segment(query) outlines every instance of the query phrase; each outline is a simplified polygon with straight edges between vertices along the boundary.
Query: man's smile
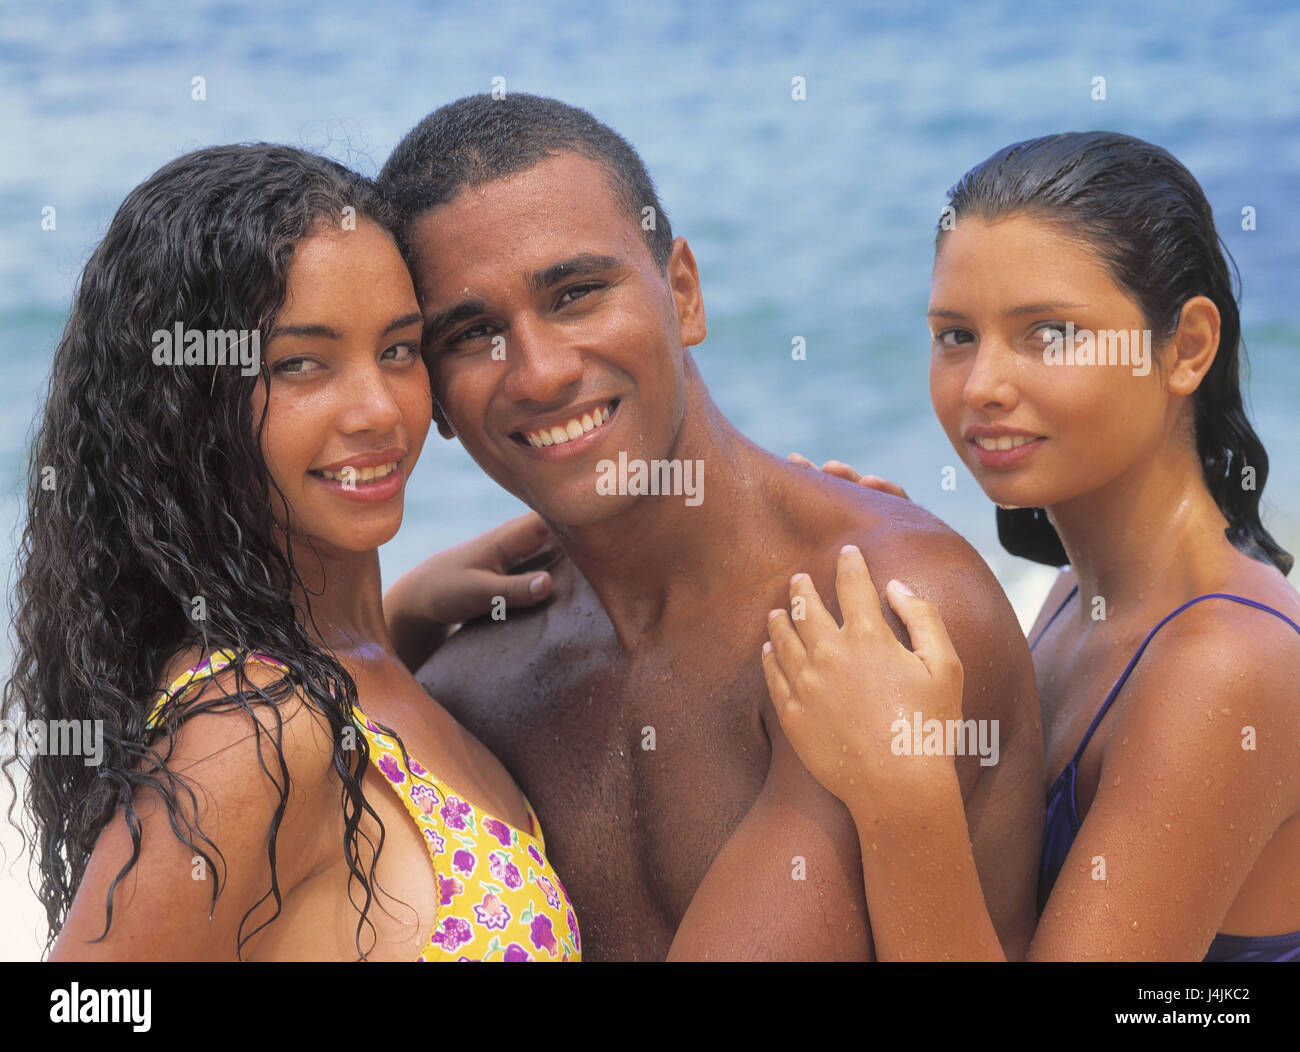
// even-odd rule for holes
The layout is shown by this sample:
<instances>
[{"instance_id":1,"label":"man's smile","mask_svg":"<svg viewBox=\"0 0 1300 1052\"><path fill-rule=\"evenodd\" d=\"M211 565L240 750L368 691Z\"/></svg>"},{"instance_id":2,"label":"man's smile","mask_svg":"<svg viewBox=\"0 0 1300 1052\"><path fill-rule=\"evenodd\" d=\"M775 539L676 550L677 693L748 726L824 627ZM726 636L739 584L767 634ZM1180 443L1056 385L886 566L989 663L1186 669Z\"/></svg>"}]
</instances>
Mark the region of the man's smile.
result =
<instances>
[{"instance_id":1,"label":"man's smile","mask_svg":"<svg viewBox=\"0 0 1300 1052\"><path fill-rule=\"evenodd\" d=\"M564 448L564 455L579 452L601 438L618 409L618 398L555 414L549 419L539 419L512 433L510 437L519 444L536 450Z\"/></svg>"}]
</instances>

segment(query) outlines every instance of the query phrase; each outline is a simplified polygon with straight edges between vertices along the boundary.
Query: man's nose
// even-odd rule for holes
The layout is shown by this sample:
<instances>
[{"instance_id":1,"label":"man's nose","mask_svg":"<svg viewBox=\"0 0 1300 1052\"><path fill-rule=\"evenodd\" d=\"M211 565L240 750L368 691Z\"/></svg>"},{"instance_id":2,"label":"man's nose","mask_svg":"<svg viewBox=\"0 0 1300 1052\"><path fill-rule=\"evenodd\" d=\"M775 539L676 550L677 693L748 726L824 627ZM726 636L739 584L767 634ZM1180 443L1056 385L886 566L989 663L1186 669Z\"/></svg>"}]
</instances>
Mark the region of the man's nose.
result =
<instances>
[{"instance_id":1,"label":"man's nose","mask_svg":"<svg viewBox=\"0 0 1300 1052\"><path fill-rule=\"evenodd\" d=\"M506 348L507 374L504 391L512 400L545 403L562 401L568 389L580 381L583 373L583 356L560 327L546 324L543 320L525 318L512 325Z\"/></svg>"}]
</instances>

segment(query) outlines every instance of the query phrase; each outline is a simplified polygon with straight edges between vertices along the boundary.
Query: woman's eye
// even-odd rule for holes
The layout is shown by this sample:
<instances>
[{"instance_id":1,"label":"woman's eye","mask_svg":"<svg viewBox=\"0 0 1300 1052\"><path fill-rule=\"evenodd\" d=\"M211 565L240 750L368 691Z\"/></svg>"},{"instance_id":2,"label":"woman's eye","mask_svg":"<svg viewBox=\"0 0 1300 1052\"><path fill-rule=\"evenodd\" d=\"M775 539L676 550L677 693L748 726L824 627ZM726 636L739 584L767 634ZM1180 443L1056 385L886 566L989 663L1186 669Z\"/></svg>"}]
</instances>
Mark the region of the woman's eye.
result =
<instances>
[{"instance_id":1,"label":"woman's eye","mask_svg":"<svg viewBox=\"0 0 1300 1052\"><path fill-rule=\"evenodd\" d=\"M404 362L412 361L420 356L420 349L408 343L401 343L384 350L383 357L389 360Z\"/></svg>"},{"instance_id":2,"label":"woman's eye","mask_svg":"<svg viewBox=\"0 0 1300 1052\"><path fill-rule=\"evenodd\" d=\"M944 347L953 347L967 343L974 342L974 335L967 330L959 329L948 329L937 334L934 338L934 343Z\"/></svg>"},{"instance_id":3,"label":"woman's eye","mask_svg":"<svg viewBox=\"0 0 1300 1052\"><path fill-rule=\"evenodd\" d=\"M308 372L315 371L316 363L306 358L288 358L280 361L273 367L273 371L278 374L291 375L301 375Z\"/></svg>"},{"instance_id":4,"label":"woman's eye","mask_svg":"<svg viewBox=\"0 0 1300 1052\"><path fill-rule=\"evenodd\" d=\"M1064 341L1067 337L1066 323L1049 322L1041 324L1035 327L1032 334L1034 338L1046 343L1058 341Z\"/></svg>"},{"instance_id":5,"label":"woman's eye","mask_svg":"<svg viewBox=\"0 0 1300 1052\"><path fill-rule=\"evenodd\" d=\"M575 301L602 287L604 283L592 282L569 287L560 296L557 305L561 306Z\"/></svg>"}]
</instances>

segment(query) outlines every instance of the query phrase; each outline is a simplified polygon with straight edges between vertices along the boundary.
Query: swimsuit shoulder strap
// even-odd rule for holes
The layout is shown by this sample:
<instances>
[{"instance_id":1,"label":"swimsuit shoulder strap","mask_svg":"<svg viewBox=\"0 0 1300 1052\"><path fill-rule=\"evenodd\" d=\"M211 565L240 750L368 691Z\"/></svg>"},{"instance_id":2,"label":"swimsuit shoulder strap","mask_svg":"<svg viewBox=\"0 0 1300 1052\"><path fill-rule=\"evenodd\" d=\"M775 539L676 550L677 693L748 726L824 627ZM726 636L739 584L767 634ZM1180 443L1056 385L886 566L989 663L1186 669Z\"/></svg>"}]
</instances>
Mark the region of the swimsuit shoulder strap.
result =
<instances>
[{"instance_id":1,"label":"swimsuit shoulder strap","mask_svg":"<svg viewBox=\"0 0 1300 1052\"><path fill-rule=\"evenodd\" d=\"M1078 592L1078 587L1076 583L1072 588L1058 607L1049 618L1036 638L1030 645L1031 652L1044 636L1058 616L1066 607Z\"/></svg>"},{"instance_id":2,"label":"swimsuit shoulder strap","mask_svg":"<svg viewBox=\"0 0 1300 1052\"><path fill-rule=\"evenodd\" d=\"M1196 604L1209 599L1225 599L1270 613L1284 621L1300 635L1300 625L1281 612L1265 604L1243 597L1225 593L1208 593L1196 597L1183 604L1166 616L1151 629L1109 692L1089 726L1070 761L1070 766L1076 766L1095 731L1132 673L1145 650L1162 627L1178 615Z\"/></svg>"},{"instance_id":3,"label":"swimsuit shoulder strap","mask_svg":"<svg viewBox=\"0 0 1300 1052\"><path fill-rule=\"evenodd\" d=\"M204 681L216 675L240 659L238 652L232 649L218 649L198 664L180 674L165 691L161 691L146 722L146 732L152 732L159 726L168 707L179 700L181 696ZM245 664L261 664L287 672L287 667L270 657L256 653L249 653L244 660Z\"/></svg>"}]
</instances>

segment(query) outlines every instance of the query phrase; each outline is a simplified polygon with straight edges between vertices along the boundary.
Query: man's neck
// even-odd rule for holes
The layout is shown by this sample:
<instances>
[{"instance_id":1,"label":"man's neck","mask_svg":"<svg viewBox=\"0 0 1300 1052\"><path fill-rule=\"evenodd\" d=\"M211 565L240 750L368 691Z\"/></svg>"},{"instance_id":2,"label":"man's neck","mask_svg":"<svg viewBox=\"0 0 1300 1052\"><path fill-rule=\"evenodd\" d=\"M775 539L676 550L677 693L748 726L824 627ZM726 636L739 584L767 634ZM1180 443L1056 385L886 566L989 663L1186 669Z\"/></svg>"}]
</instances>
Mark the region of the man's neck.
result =
<instances>
[{"instance_id":1,"label":"man's neck","mask_svg":"<svg viewBox=\"0 0 1300 1052\"><path fill-rule=\"evenodd\" d=\"M766 518L768 487L764 485L770 456L746 439L721 414L692 367L684 422L667 459L703 469L699 504L690 507L683 495L646 495L628 499L621 514L586 527L553 526L564 549L597 594L623 646L628 649L685 621L698 621L701 611L730 595L741 595L746 584L760 578L770 567L772 547L759 525Z\"/></svg>"}]
</instances>

